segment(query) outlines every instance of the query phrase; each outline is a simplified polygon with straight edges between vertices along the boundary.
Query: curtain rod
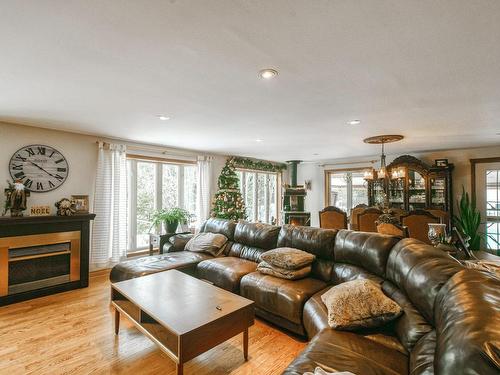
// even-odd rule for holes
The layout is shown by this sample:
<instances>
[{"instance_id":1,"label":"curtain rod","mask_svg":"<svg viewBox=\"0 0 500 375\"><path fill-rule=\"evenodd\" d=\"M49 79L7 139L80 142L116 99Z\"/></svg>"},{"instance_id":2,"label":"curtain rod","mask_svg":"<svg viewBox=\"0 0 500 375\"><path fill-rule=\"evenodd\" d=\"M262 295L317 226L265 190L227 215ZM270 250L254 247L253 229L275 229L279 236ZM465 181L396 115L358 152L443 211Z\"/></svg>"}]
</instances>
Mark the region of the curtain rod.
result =
<instances>
[{"instance_id":1,"label":"curtain rod","mask_svg":"<svg viewBox=\"0 0 500 375\"><path fill-rule=\"evenodd\" d=\"M318 164L318 166L322 167L329 166L346 165L361 164L368 164L366 163L375 164L378 160L376 159L372 159L374 160L357 161L345 162L327 163L322 164Z\"/></svg>"},{"instance_id":2,"label":"curtain rod","mask_svg":"<svg viewBox=\"0 0 500 375\"><path fill-rule=\"evenodd\" d=\"M186 153L180 152L176 150L165 147L159 146L141 146L126 142L117 141L116 143L120 143L126 145L127 149L138 151L153 152L165 155L171 154L170 155L174 154L178 156L181 156L195 158L199 155L195 152L190 153ZM104 145L108 145L113 142L98 140L94 143L98 144L102 142Z\"/></svg>"}]
</instances>

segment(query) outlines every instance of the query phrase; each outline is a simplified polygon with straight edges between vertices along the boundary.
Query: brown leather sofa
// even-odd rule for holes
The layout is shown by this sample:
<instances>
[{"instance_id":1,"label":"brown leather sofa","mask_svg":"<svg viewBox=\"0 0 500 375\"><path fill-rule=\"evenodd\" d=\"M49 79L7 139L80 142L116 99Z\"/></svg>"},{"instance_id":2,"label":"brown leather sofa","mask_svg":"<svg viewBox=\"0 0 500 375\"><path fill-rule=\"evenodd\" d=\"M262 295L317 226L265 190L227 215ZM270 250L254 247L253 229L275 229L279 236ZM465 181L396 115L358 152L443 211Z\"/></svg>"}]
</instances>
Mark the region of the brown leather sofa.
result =
<instances>
[{"instance_id":1,"label":"brown leather sofa","mask_svg":"<svg viewBox=\"0 0 500 375\"><path fill-rule=\"evenodd\" d=\"M264 224L236 223L210 218L203 227L203 231L225 234L229 240L223 256L216 258L203 254L182 251L188 238L180 236L165 247L166 254L129 261L116 266L111 273L111 280L116 281L179 267L184 271L255 301L257 315L293 332L307 336L310 340L308 346L290 365L283 374L300 375L319 366L328 371L350 371L356 374L496 374L500 372L500 281L489 274L467 269L443 252L414 239L403 239L371 233L289 226L277 227ZM383 291L403 308L404 314L392 323L378 329L353 332L333 330L327 325L327 311L320 298L322 294L334 285L359 278L367 278L381 284ZM255 272L260 253L270 249L283 246L295 247L317 255L310 277L292 282Z\"/></svg>"}]
</instances>

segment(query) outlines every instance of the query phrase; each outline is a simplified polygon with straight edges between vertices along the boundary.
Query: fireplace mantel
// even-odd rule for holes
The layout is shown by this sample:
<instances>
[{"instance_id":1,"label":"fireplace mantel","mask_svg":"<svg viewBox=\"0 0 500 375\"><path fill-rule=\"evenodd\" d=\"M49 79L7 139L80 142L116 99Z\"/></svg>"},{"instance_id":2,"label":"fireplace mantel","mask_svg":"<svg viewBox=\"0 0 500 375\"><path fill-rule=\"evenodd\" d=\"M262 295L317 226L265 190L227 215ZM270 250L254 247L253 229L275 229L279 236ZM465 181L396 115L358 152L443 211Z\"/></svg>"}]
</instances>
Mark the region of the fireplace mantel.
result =
<instances>
[{"instance_id":1,"label":"fireplace mantel","mask_svg":"<svg viewBox=\"0 0 500 375\"><path fill-rule=\"evenodd\" d=\"M86 215L63 216L52 216L0 217L0 306L37 297L88 286L90 226L90 221L94 219L95 214L84 214ZM37 275L39 272L28 273L31 268L21 265L23 261L37 263L38 259L38 265L29 264L30 267L39 267L35 269L49 275L37 281L34 287L32 280L22 280L22 284L16 284L17 275ZM50 271L57 257L68 259L69 264L62 264L70 268L66 271L51 275ZM67 251L49 252L43 252L58 243L69 243ZM31 255L16 258L15 253L20 251L27 252ZM44 251L32 249L37 248L45 248ZM62 273L66 276L59 276Z\"/></svg>"}]
</instances>

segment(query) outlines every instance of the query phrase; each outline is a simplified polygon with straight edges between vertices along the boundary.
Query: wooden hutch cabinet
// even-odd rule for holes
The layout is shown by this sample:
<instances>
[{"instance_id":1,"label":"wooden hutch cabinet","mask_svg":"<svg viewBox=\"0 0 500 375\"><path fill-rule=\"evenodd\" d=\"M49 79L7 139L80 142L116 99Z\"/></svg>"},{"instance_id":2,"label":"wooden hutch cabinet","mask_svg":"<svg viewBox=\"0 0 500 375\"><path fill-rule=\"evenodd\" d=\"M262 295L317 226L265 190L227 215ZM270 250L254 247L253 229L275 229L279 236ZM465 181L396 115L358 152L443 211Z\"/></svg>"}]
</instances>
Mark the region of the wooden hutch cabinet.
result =
<instances>
[{"instance_id":1,"label":"wooden hutch cabinet","mask_svg":"<svg viewBox=\"0 0 500 375\"><path fill-rule=\"evenodd\" d=\"M383 204L385 198L383 193L387 194L388 201L391 208L397 208L409 211L420 209L438 209L448 212L451 218L453 205L452 198L452 177L453 163L442 167L432 166L428 166L420 160L410 155L404 155L395 159L392 163L387 166L387 177L383 179L375 179L368 182L369 198L369 205L372 206Z\"/></svg>"}]
</instances>

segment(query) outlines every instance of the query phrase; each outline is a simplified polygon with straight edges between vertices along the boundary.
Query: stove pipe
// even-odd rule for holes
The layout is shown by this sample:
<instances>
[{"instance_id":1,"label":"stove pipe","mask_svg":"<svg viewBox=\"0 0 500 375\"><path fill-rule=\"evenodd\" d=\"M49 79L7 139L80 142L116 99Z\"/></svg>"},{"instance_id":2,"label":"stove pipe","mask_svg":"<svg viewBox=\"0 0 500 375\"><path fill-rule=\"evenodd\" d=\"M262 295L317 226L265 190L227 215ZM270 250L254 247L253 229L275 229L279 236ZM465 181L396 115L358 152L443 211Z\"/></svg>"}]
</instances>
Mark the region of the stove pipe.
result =
<instances>
[{"instance_id":1,"label":"stove pipe","mask_svg":"<svg viewBox=\"0 0 500 375\"><path fill-rule=\"evenodd\" d=\"M297 185L297 165L302 161L300 160L291 160L286 162L290 165L290 182L291 182L290 186L292 187L296 187Z\"/></svg>"}]
</instances>

